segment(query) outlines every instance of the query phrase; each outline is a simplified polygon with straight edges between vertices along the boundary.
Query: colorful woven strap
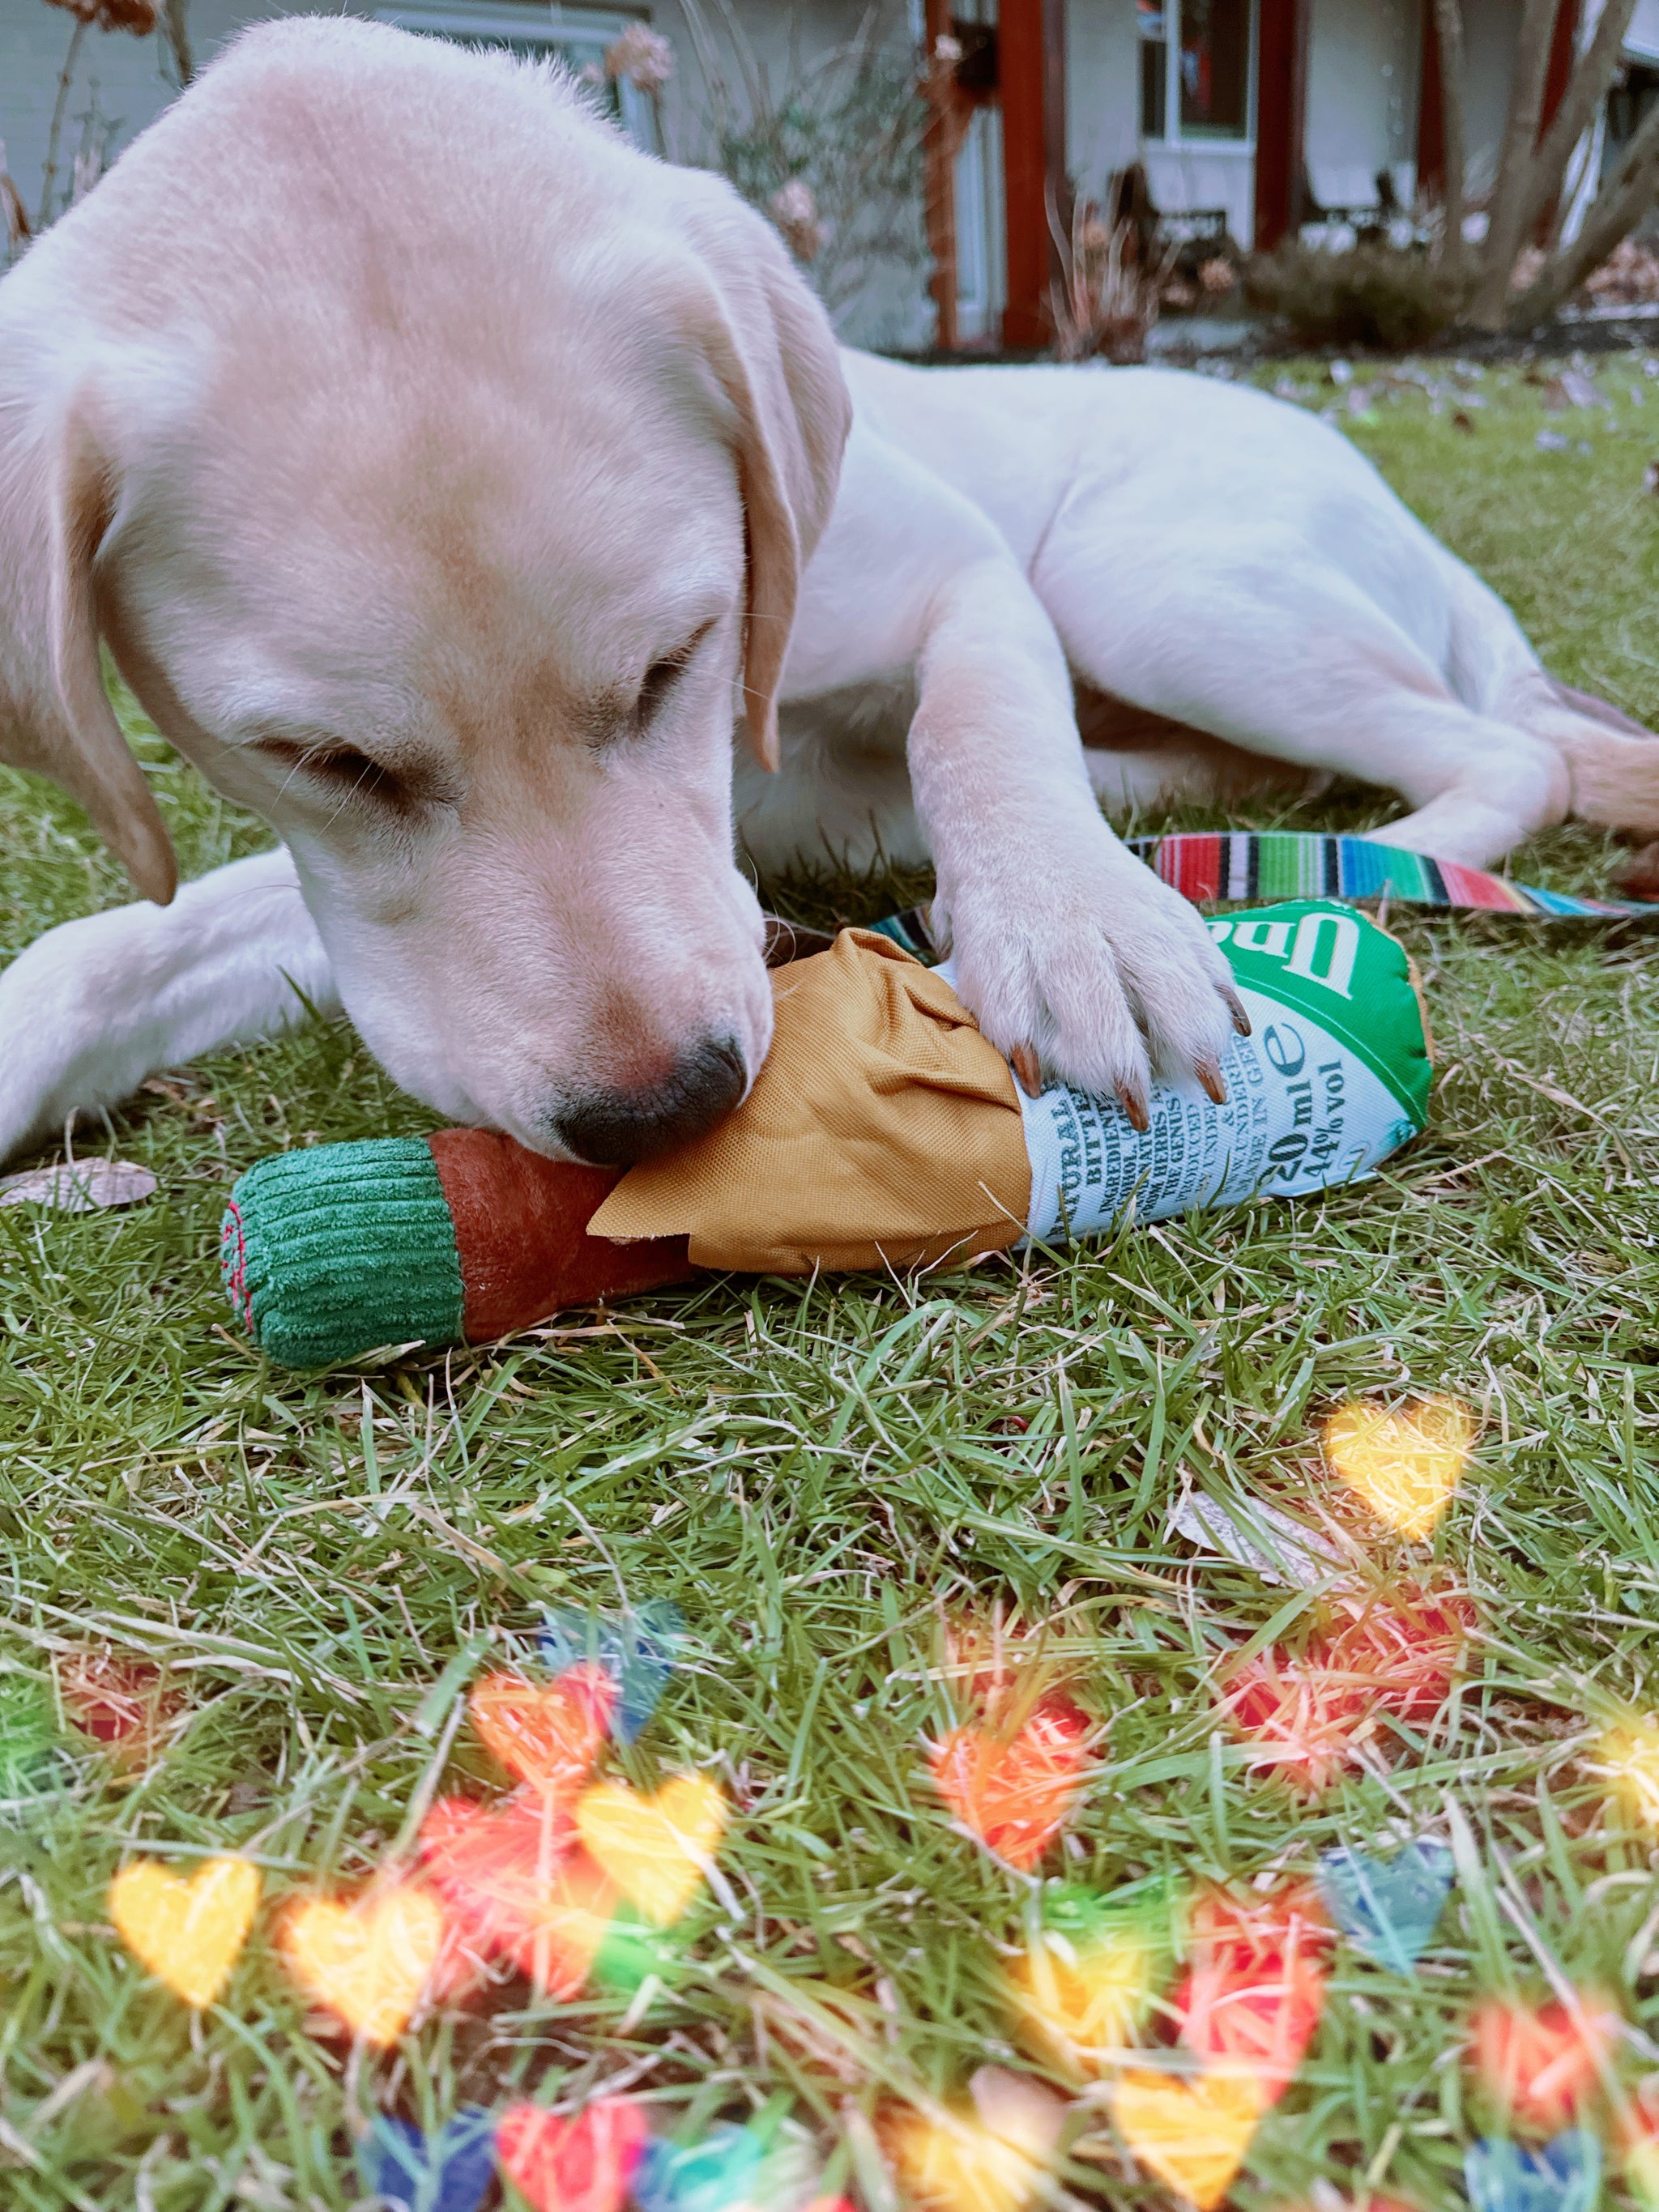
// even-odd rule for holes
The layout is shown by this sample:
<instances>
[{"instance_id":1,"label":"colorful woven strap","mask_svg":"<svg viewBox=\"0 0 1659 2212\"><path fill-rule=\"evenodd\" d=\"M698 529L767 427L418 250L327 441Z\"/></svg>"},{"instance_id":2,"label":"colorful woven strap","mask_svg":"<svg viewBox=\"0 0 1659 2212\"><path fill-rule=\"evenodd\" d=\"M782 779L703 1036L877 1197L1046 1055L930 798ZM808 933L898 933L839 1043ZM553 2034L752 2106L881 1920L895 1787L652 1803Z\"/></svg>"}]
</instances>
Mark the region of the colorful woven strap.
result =
<instances>
[{"instance_id":1,"label":"colorful woven strap","mask_svg":"<svg viewBox=\"0 0 1659 2212\"><path fill-rule=\"evenodd\" d=\"M1601 900L1559 894L1356 836L1294 832L1191 832L1128 841L1129 848L1164 879L1194 902L1219 901L1267 902L1296 897L1381 898L1443 910L1466 909L1550 918L1604 920L1659 920L1659 902ZM930 964L939 957L932 935L929 908L921 905L877 922L872 927Z\"/></svg>"},{"instance_id":2,"label":"colorful woven strap","mask_svg":"<svg viewBox=\"0 0 1659 2212\"><path fill-rule=\"evenodd\" d=\"M1659 919L1659 903L1587 898L1557 893L1357 836L1289 832L1183 833L1130 841L1130 848L1164 879L1194 902L1274 900L1291 897L1390 898L1401 902L1443 909L1470 909L1549 918Z\"/></svg>"}]
</instances>

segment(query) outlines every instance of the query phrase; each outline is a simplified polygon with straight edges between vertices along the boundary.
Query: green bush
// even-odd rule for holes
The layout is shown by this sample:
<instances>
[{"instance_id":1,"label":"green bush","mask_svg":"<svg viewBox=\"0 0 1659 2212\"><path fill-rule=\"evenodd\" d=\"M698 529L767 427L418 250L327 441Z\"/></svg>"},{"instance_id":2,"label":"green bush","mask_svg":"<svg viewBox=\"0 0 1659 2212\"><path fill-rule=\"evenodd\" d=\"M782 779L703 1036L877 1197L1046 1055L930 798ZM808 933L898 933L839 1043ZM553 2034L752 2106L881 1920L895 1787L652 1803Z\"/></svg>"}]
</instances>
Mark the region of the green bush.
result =
<instances>
[{"instance_id":1,"label":"green bush","mask_svg":"<svg viewBox=\"0 0 1659 2212\"><path fill-rule=\"evenodd\" d=\"M1406 352L1436 337L1455 320L1463 303L1462 286L1434 264L1422 248L1365 244L1334 252L1288 241L1269 254L1255 256L1246 267L1245 289L1248 304L1285 322L1297 342L1311 347L1338 346Z\"/></svg>"}]
</instances>

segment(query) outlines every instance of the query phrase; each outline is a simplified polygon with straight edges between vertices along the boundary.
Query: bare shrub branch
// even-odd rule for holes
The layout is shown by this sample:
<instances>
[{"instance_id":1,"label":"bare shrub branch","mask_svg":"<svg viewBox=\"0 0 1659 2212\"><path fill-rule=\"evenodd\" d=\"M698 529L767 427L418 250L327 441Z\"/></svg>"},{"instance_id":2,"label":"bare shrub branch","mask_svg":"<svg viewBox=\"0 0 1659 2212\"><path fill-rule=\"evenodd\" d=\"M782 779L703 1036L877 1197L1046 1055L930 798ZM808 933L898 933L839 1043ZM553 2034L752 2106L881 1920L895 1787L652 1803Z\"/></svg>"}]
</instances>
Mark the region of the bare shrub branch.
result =
<instances>
[{"instance_id":1,"label":"bare shrub branch","mask_svg":"<svg viewBox=\"0 0 1659 2212\"><path fill-rule=\"evenodd\" d=\"M1467 155L1464 43L1461 0L1434 0L1436 33L1438 44L1441 81L1444 178L1443 224L1435 255L1449 276L1455 276L1461 270L1464 257L1462 229L1465 209Z\"/></svg>"}]
</instances>

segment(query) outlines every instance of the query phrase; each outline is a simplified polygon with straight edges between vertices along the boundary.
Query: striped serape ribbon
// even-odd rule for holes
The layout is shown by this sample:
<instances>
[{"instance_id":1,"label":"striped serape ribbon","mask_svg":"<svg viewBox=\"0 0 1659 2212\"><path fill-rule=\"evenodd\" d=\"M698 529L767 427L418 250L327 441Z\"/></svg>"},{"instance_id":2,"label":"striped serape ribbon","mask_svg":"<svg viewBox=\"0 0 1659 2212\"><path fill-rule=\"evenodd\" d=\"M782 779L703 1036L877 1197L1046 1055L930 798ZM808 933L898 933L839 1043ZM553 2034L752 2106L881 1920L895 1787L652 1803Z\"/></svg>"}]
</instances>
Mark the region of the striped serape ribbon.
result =
<instances>
[{"instance_id":1,"label":"striped serape ribbon","mask_svg":"<svg viewBox=\"0 0 1659 2212\"><path fill-rule=\"evenodd\" d=\"M1659 902L1595 899L1556 893L1356 836L1296 832L1211 832L1129 840L1129 848L1165 881L1195 902L1222 901L1267 902L1295 897L1381 898L1442 910L1466 909L1550 918L1601 920L1659 920ZM929 910L921 906L876 923L877 930L929 963L939 957L931 935Z\"/></svg>"},{"instance_id":2,"label":"striped serape ribbon","mask_svg":"<svg viewBox=\"0 0 1659 2212\"><path fill-rule=\"evenodd\" d=\"M1386 895L1400 902L1444 909L1471 909L1546 918L1659 919L1659 902L1595 899L1557 893L1448 861L1441 861L1358 836L1294 832L1187 833L1130 841L1130 848L1166 882L1193 901L1264 901L1298 897L1372 898Z\"/></svg>"}]
</instances>

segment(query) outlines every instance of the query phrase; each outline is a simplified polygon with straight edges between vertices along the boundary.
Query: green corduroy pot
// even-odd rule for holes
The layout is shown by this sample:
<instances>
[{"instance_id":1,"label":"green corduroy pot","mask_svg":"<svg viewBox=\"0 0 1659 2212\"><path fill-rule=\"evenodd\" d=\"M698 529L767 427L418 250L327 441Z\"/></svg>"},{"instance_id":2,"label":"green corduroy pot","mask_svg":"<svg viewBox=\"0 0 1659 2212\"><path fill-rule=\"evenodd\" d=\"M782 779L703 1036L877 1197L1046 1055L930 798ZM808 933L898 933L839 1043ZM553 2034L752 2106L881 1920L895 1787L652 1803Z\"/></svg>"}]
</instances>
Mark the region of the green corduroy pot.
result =
<instances>
[{"instance_id":1,"label":"green corduroy pot","mask_svg":"<svg viewBox=\"0 0 1659 2212\"><path fill-rule=\"evenodd\" d=\"M298 1150L264 1159L240 1177L231 1194L222 1232L221 1266L231 1304L260 1348L285 1366L320 1367L392 1344L454 1342L462 1334L464 1287L453 1226L431 1150L423 1139L386 1139Z\"/></svg>"}]
</instances>

